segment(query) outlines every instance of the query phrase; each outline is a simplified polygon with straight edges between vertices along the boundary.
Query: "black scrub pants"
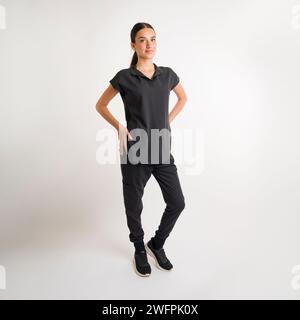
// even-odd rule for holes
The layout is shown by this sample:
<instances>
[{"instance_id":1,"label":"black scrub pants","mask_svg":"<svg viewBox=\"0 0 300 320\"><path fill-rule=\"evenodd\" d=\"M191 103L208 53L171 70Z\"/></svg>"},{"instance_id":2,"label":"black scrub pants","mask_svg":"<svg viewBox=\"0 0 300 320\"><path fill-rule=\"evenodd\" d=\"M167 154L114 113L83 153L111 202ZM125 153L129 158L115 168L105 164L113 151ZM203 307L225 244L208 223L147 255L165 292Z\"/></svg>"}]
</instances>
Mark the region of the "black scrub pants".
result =
<instances>
[{"instance_id":1,"label":"black scrub pants","mask_svg":"<svg viewBox=\"0 0 300 320\"><path fill-rule=\"evenodd\" d=\"M134 243L144 240L144 233L141 222L141 213L143 208L142 197L144 192L144 188L152 173L157 181L161 189L166 206L164 211L158 228L155 233L155 238L163 242L166 240L173 228L180 214L183 210L185 206L185 199L181 187L177 171L173 156L169 164L144 164L140 163L136 164L126 163L121 163L122 180L124 201L128 227L130 232L129 235L129 240Z\"/></svg>"}]
</instances>

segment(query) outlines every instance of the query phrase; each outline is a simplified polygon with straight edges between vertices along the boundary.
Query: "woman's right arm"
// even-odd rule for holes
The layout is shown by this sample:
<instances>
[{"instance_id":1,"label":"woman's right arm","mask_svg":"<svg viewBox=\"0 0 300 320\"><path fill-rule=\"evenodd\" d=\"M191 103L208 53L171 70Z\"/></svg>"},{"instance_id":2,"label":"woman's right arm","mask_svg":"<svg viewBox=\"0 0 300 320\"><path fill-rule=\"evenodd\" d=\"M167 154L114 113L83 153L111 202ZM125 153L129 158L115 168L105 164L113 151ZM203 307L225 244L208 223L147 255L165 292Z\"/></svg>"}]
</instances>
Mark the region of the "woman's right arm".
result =
<instances>
[{"instance_id":1,"label":"woman's right arm","mask_svg":"<svg viewBox=\"0 0 300 320\"><path fill-rule=\"evenodd\" d=\"M114 117L108 109L107 107L110 101L117 95L118 91L110 84L100 97L96 104L96 109L101 116L106 120L118 131L119 131L119 126L121 125L118 120Z\"/></svg>"},{"instance_id":2,"label":"woman's right arm","mask_svg":"<svg viewBox=\"0 0 300 320\"><path fill-rule=\"evenodd\" d=\"M109 102L116 96L119 91L114 88L110 83L107 88L100 97L96 104L96 109L101 116L106 120L116 129L118 133L119 145L119 150L122 155L124 149L127 154L127 134L131 140L132 139L133 139L126 127L125 127L112 115L107 106L108 106Z\"/></svg>"}]
</instances>

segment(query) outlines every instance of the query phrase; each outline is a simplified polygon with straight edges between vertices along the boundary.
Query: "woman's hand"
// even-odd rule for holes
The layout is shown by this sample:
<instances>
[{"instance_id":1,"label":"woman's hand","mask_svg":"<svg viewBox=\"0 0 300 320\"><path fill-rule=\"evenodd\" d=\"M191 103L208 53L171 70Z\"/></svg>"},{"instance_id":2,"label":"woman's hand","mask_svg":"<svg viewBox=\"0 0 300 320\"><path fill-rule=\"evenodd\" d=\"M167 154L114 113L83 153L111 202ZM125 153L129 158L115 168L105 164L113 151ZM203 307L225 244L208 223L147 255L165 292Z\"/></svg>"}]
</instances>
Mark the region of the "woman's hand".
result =
<instances>
[{"instance_id":1,"label":"woman's hand","mask_svg":"<svg viewBox=\"0 0 300 320\"><path fill-rule=\"evenodd\" d=\"M119 140L119 151L121 155L123 155L123 151L128 152L127 147L127 135L131 140L135 140L130 134L127 128L125 127L121 124L119 124L118 138Z\"/></svg>"}]
</instances>

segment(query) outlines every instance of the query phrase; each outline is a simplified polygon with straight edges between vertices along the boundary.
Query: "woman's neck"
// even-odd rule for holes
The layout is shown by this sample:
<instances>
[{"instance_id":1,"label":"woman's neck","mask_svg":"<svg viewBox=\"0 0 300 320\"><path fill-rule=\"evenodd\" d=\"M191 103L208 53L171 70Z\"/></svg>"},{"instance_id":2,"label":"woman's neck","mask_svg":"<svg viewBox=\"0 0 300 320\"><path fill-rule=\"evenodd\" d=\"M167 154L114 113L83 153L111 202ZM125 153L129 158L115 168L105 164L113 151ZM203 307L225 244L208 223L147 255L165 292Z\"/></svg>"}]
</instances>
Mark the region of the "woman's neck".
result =
<instances>
[{"instance_id":1,"label":"woman's neck","mask_svg":"<svg viewBox=\"0 0 300 320\"><path fill-rule=\"evenodd\" d=\"M139 60L136 65L136 68L139 70L141 70L145 72L150 72L154 70L155 68L153 63L152 60L146 59L148 60Z\"/></svg>"}]
</instances>

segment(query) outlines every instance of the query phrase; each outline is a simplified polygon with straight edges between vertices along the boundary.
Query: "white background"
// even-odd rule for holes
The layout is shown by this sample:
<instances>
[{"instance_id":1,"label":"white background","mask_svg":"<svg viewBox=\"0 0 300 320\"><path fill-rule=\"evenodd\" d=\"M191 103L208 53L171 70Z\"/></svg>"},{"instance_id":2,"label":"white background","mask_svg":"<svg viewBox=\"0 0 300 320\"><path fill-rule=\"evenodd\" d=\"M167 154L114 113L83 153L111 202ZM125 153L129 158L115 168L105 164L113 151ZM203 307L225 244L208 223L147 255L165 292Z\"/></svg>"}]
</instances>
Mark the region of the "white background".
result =
<instances>
[{"instance_id":1,"label":"white background","mask_svg":"<svg viewBox=\"0 0 300 320\"><path fill-rule=\"evenodd\" d=\"M1 0L0 4L5 7L5 28L0 29L0 141L1 145L0 264L6 269L6 290L0 290L0 299L266 299L300 299L300 288L292 268L300 264L299 206L300 188L299 116L300 94L299 86L300 64L300 1L272 0L153 1L141 3L141 1ZM189 174L185 163L178 163L178 171L187 204L165 245L165 249L175 268L169 273L158 270L149 256L152 269L151 277L143 278L136 275L132 267L133 246L129 241L122 195L121 173L118 163L101 165L96 160L97 143L96 134L103 128L114 130L95 110L96 101L117 71L128 67L133 53L130 47L130 31L135 22L149 22L156 31L158 48L154 61L157 65L170 66L176 71L188 96L188 103L172 123L172 129L200 130L202 134L201 173ZM146 241L154 234L165 206L158 184L152 176L145 190L142 217ZM111 112L120 120L126 119L119 94L111 103ZM175 95L171 92L170 109L175 101Z\"/></svg>"}]
</instances>

